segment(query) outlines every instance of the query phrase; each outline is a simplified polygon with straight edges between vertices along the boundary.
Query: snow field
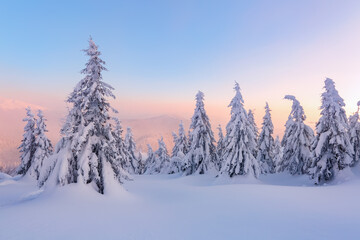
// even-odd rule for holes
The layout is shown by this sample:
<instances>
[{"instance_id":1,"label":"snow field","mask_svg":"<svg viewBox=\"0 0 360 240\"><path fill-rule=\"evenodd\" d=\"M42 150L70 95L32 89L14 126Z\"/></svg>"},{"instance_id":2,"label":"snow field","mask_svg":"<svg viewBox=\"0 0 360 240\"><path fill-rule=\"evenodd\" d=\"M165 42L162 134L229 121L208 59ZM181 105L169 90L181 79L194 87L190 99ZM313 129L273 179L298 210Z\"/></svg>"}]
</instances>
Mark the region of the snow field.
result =
<instances>
[{"instance_id":1,"label":"snow field","mask_svg":"<svg viewBox=\"0 0 360 240\"><path fill-rule=\"evenodd\" d=\"M317 187L305 176L296 177L285 174L274 174L255 179L241 176L230 179L219 179L209 175L180 177L179 175L171 176L167 175L135 176L135 180L126 182L122 187L115 182L109 184L109 189L103 196L84 184L75 184L39 191L32 179L4 179L0 184L0 239L174 239L358 239L357 227L360 223L360 178L353 174L351 179L331 185ZM288 185L280 184L289 181Z\"/></svg>"}]
</instances>

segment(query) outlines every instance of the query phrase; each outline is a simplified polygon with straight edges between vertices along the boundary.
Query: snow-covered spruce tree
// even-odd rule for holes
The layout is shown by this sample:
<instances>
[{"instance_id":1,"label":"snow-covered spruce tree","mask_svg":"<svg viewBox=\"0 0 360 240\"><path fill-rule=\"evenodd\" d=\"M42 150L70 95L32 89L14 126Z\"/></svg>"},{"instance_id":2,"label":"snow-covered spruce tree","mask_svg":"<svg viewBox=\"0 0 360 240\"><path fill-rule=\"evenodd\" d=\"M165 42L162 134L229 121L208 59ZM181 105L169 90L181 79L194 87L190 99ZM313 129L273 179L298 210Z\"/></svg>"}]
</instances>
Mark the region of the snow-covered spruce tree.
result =
<instances>
[{"instance_id":1,"label":"snow-covered spruce tree","mask_svg":"<svg viewBox=\"0 0 360 240\"><path fill-rule=\"evenodd\" d=\"M110 97L115 98L112 92L113 88L109 85L102 81L102 71L107 70L104 66L105 62L99 57L100 53L97 46L90 37L89 44L89 48L84 51L89 58L82 72L85 76L77 85L66 101L72 106L65 123L61 131L63 137L57 145L55 151L55 156L51 158L53 163L46 166L43 170L39 184L41 186L46 181L54 180L57 185L63 185L80 182L91 185L97 191L103 194L106 188L106 183L114 178L121 183L124 179L124 172L119 163L117 152L114 150L116 142L113 137L113 131L109 122L111 120L110 113L111 107L106 98Z\"/></svg>"},{"instance_id":2,"label":"snow-covered spruce tree","mask_svg":"<svg viewBox=\"0 0 360 240\"><path fill-rule=\"evenodd\" d=\"M182 158L187 154L188 150L188 145L187 136L186 136L183 123L181 122L179 125L179 131L177 136L174 132L174 146L172 150L172 157L177 157Z\"/></svg>"},{"instance_id":3,"label":"snow-covered spruce tree","mask_svg":"<svg viewBox=\"0 0 360 240\"><path fill-rule=\"evenodd\" d=\"M178 146L177 145L178 141L178 137L176 133L174 132L172 133L173 137L174 146L172 150L172 156L171 156L169 165L168 170L168 174L172 174L176 173L181 172L182 162L182 158L185 156L179 150ZM178 157L177 154L179 153L182 157Z\"/></svg>"},{"instance_id":4,"label":"snow-covered spruce tree","mask_svg":"<svg viewBox=\"0 0 360 240\"><path fill-rule=\"evenodd\" d=\"M174 156L170 158L170 160L169 165L167 169L167 173L170 174L178 173L182 171L183 160L184 159L177 156Z\"/></svg>"},{"instance_id":5,"label":"snow-covered spruce tree","mask_svg":"<svg viewBox=\"0 0 360 240\"><path fill-rule=\"evenodd\" d=\"M224 137L221 126L219 123L217 130L218 128L218 139L217 143L216 148L217 155L220 161L218 162L220 163L218 167L219 167L220 170L221 168L221 162L225 146L224 145Z\"/></svg>"},{"instance_id":6,"label":"snow-covered spruce tree","mask_svg":"<svg viewBox=\"0 0 360 240\"><path fill-rule=\"evenodd\" d=\"M291 112L285 125L286 129L281 144L283 148L283 156L279 166L278 167L279 172L286 171L293 175L298 174L307 174L307 167L312 158L311 147L312 142L314 138L314 134L312 129L304 123L306 117L303 108L298 100L294 96L290 95L286 95L285 99L291 100L293 103Z\"/></svg>"},{"instance_id":7,"label":"snow-covered spruce tree","mask_svg":"<svg viewBox=\"0 0 360 240\"><path fill-rule=\"evenodd\" d=\"M191 129L189 127L187 134L187 148L189 152L192 143L191 142L191 138L190 137L191 133Z\"/></svg>"},{"instance_id":8,"label":"snow-covered spruce tree","mask_svg":"<svg viewBox=\"0 0 360 240\"><path fill-rule=\"evenodd\" d=\"M322 94L321 116L316 126L316 130L317 134L312 145L312 150L314 155L313 160L310 166L309 171L316 184L333 179L339 171L345 168L351 164L353 160L353 148L350 142L348 131L348 124L346 114L344 108L345 104L343 100L339 95L335 87L335 82L331 79L327 78L325 81L325 90Z\"/></svg>"},{"instance_id":9,"label":"snow-covered spruce tree","mask_svg":"<svg viewBox=\"0 0 360 240\"><path fill-rule=\"evenodd\" d=\"M125 146L127 150L127 155L126 162L124 167L129 173L134 174L138 173L138 170L139 164L135 154L136 150L136 145L134 140L133 137L132 131L130 127L128 127L127 130L125 138Z\"/></svg>"},{"instance_id":10,"label":"snow-covered spruce tree","mask_svg":"<svg viewBox=\"0 0 360 240\"><path fill-rule=\"evenodd\" d=\"M112 129L113 143L111 146L115 148L113 150L116 154L116 156L113 161L116 166L117 164L117 169L122 172L121 175L123 175L125 179L129 180L132 178L127 174L129 173L125 170L126 162L127 164L128 154L129 156L127 149L125 145L125 142L122 136L123 131L120 120L118 118L114 117L113 119L115 123L115 127Z\"/></svg>"},{"instance_id":11,"label":"snow-covered spruce tree","mask_svg":"<svg viewBox=\"0 0 360 240\"><path fill-rule=\"evenodd\" d=\"M279 136L276 136L274 144L273 154L273 158L275 166L275 172L280 172L281 163L283 155L283 149L280 141Z\"/></svg>"},{"instance_id":12,"label":"snow-covered spruce tree","mask_svg":"<svg viewBox=\"0 0 360 240\"><path fill-rule=\"evenodd\" d=\"M249 109L248 112L248 118L250 126L255 135L255 139L257 145L258 142L258 138L259 134L257 125L256 125L253 111ZM253 154L256 158L257 156L257 148L258 147L254 148Z\"/></svg>"},{"instance_id":13,"label":"snow-covered spruce tree","mask_svg":"<svg viewBox=\"0 0 360 240\"><path fill-rule=\"evenodd\" d=\"M259 134L257 124L256 126L254 114L252 110L250 108L248 111L248 119L253 132L254 132L256 139L257 139Z\"/></svg>"},{"instance_id":14,"label":"snow-covered spruce tree","mask_svg":"<svg viewBox=\"0 0 360 240\"><path fill-rule=\"evenodd\" d=\"M175 150L175 146L177 142L178 137L176 133L174 132L172 132L174 147L173 148L173 152Z\"/></svg>"},{"instance_id":15,"label":"snow-covered spruce tree","mask_svg":"<svg viewBox=\"0 0 360 240\"><path fill-rule=\"evenodd\" d=\"M196 106L190 127L191 131L189 137L190 145L189 150L184 159L184 164L182 168L185 175L196 174L194 173L203 174L213 168L217 170L218 162L218 158L216 152L215 141L214 137L209 120L204 107L204 95L200 90L196 96Z\"/></svg>"},{"instance_id":16,"label":"snow-covered spruce tree","mask_svg":"<svg viewBox=\"0 0 360 240\"><path fill-rule=\"evenodd\" d=\"M235 91L235 95L228 106L231 107L231 118L226 127L226 135L224 141L224 149L222 157L223 163L220 173L232 177L236 175L245 175L249 174L258 177L260 170L258 162L253 154L254 150L256 147L256 138L252 128L249 122L247 113L243 105L244 101L240 92L239 84L236 82L234 87Z\"/></svg>"},{"instance_id":17,"label":"snow-covered spruce tree","mask_svg":"<svg viewBox=\"0 0 360 240\"><path fill-rule=\"evenodd\" d=\"M35 135L35 119L30 107L26 107L26 116L27 117L22 120L27 123L26 124L24 128L23 140L22 138L21 144L18 149L20 150L21 156L21 161L20 166L16 169L17 174L25 175L28 171L33 163L34 155L36 150Z\"/></svg>"},{"instance_id":18,"label":"snow-covered spruce tree","mask_svg":"<svg viewBox=\"0 0 360 240\"><path fill-rule=\"evenodd\" d=\"M189 147L188 143L188 139L185 133L184 127L182 121L179 125L179 130L178 135L175 133L173 133L174 142L174 146L172 150L172 155L170 161L170 163L168 169L168 173L170 174L177 173L183 171L181 170L183 163L183 159L187 153Z\"/></svg>"},{"instance_id":19,"label":"snow-covered spruce tree","mask_svg":"<svg viewBox=\"0 0 360 240\"><path fill-rule=\"evenodd\" d=\"M268 103L266 103L265 110L265 114L263 118L262 128L258 141L258 149L257 158L261 167L261 173L274 173L275 171L275 165L273 159L273 154L272 156L274 145L274 140L272 136L273 132L273 124L271 118L270 109Z\"/></svg>"},{"instance_id":20,"label":"snow-covered spruce tree","mask_svg":"<svg viewBox=\"0 0 360 240\"><path fill-rule=\"evenodd\" d=\"M145 158L144 160L141 152L139 152L138 155L137 160L138 158L138 169L137 173L140 174L144 174L145 168Z\"/></svg>"},{"instance_id":21,"label":"snow-covered spruce tree","mask_svg":"<svg viewBox=\"0 0 360 240\"><path fill-rule=\"evenodd\" d=\"M163 139L163 137L161 137L158 141L159 148L155 152L156 163L155 164L157 167L159 173L168 173L168 171L170 164L170 158L167 150L166 145Z\"/></svg>"},{"instance_id":22,"label":"snow-covered spruce tree","mask_svg":"<svg viewBox=\"0 0 360 240\"><path fill-rule=\"evenodd\" d=\"M34 155L33 162L28 172L29 174L33 176L38 180L39 179L42 167L44 165L44 161L52 154L53 149L52 145L50 141L47 137L46 134L47 130L44 116L42 111L38 110L35 133L36 138L35 141L35 145L36 149Z\"/></svg>"},{"instance_id":23,"label":"snow-covered spruce tree","mask_svg":"<svg viewBox=\"0 0 360 240\"><path fill-rule=\"evenodd\" d=\"M144 168L144 174L155 174L160 172L159 167L156 163L156 157L154 152L150 144L147 144L148 151L147 152L147 157L145 161Z\"/></svg>"},{"instance_id":24,"label":"snow-covered spruce tree","mask_svg":"<svg viewBox=\"0 0 360 240\"><path fill-rule=\"evenodd\" d=\"M118 155L121 156L121 164L124 164L125 162L126 158L127 150L125 146L125 143L122 136L123 131L120 120L118 118L114 117L113 120L115 122L115 126L112 132L113 134L113 138L115 139L116 143L116 147L118 150ZM124 165L122 166L124 169Z\"/></svg>"},{"instance_id":25,"label":"snow-covered spruce tree","mask_svg":"<svg viewBox=\"0 0 360 240\"><path fill-rule=\"evenodd\" d=\"M360 101L356 104L358 105L358 109L353 115L349 117L349 129L350 141L353 147L354 153L354 159L352 163L350 164L352 165L356 164L359 161L360 157L360 128L359 115Z\"/></svg>"}]
</instances>

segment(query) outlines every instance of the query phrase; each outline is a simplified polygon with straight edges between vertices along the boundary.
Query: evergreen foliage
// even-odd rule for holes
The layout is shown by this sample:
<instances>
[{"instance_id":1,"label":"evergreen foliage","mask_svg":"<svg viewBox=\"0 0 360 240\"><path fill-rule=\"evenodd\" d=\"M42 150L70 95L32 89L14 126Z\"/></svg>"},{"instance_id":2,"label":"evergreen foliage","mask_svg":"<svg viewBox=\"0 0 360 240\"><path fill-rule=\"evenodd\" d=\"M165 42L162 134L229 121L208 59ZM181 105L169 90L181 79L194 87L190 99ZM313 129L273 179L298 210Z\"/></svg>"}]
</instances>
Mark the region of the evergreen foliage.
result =
<instances>
[{"instance_id":1,"label":"evergreen foliage","mask_svg":"<svg viewBox=\"0 0 360 240\"><path fill-rule=\"evenodd\" d=\"M223 162L221 170L221 174L225 174L231 177L238 175L245 175L250 174L257 178L261 170L260 169L258 162L253 154L256 148L256 136L249 121L247 113L243 105L244 101L240 92L239 84L236 82L234 87L235 95L228 106L231 107L231 118L226 127L226 135L224 141L224 150L221 158Z\"/></svg>"},{"instance_id":2,"label":"evergreen foliage","mask_svg":"<svg viewBox=\"0 0 360 240\"><path fill-rule=\"evenodd\" d=\"M322 94L321 116L316 126L316 130L317 134L314 142L312 145L312 150L314 155L312 163L310 165L309 171L316 184L326 181L332 180L339 171L349 166L353 161L353 155L354 153L352 144L351 144L348 132L349 128L346 114L344 108L345 104L343 100L339 95L335 87L335 82L331 79L327 78L325 81L325 90Z\"/></svg>"},{"instance_id":3,"label":"evergreen foliage","mask_svg":"<svg viewBox=\"0 0 360 240\"><path fill-rule=\"evenodd\" d=\"M184 158L184 164L182 168L185 175L196 174L203 174L207 172L212 169L216 169L219 164L218 159L216 152L215 141L208 116L207 115L204 106L204 95L200 90L196 95L196 106L190 127L189 141L190 146L188 152Z\"/></svg>"},{"instance_id":4,"label":"evergreen foliage","mask_svg":"<svg viewBox=\"0 0 360 240\"><path fill-rule=\"evenodd\" d=\"M263 118L262 129L262 130L259 136L258 145L258 152L257 157L259 162L261 166L261 172L265 174L268 173L275 173L275 166L273 158L273 154L274 142L273 135L272 137L274 127L271 118L270 109L268 103L266 103L265 110L265 114Z\"/></svg>"},{"instance_id":5,"label":"evergreen foliage","mask_svg":"<svg viewBox=\"0 0 360 240\"><path fill-rule=\"evenodd\" d=\"M314 134L312 129L304 123L306 117L303 108L300 103L295 97L287 94L284 98L293 101L292 109L285 126L286 127L283 139L282 138L283 155L282 159L278 167L280 171L287 171L293 175L298 174L307 174L307 168L312 157L311 149L311 145L314 138Z\"/></svg>"}]
</instances>

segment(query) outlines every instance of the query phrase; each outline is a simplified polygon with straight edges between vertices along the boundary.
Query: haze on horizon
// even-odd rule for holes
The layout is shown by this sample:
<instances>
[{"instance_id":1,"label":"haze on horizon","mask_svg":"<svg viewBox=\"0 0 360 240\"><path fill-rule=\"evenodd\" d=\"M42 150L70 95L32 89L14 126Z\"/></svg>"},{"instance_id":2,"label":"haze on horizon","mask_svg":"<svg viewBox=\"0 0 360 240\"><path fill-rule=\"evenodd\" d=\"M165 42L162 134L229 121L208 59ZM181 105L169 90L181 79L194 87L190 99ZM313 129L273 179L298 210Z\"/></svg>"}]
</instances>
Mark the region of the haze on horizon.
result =
<instances>
[{"instance_id":1,"label":"haze on horizon","mask_svg":"<svg viewBox=\"0 0 360 240\"><path fill-rule=\"evenodd\" d=\"M27 105L44 109L50 130L56 135L66 112L65 99L82 76L79 72L84 66L86 58L80 50L85 48L90 34L99 46L109 71L104 74L104 80L115 88L116 99L114 105L119 111L119 117L123 119L151 117L161 115L172 115L187 119L193 114L195 93L199 90L205 92L205 104L215 133L217 124L225 125L229 119L229 110L227 106L233 96L234 81L240 82L247 109L254 109L259 128L263 117L265 101L269 102L275 127L275 135L281 135L292 104L282 98L287 94L295 95L304 107L308 124L313 127L319 116L320 96L325 78L330 76L336 83L337 89L345 101L347 114L354 112L359 99L360 77L360 26L360 1L306 1L150 1L135 2L125 1L65 1L57 2L3 1L0 10L0 24L2 55L0 62L0 108L2 137L22 133L24 109Z\"/></svg>"}]
</instances>

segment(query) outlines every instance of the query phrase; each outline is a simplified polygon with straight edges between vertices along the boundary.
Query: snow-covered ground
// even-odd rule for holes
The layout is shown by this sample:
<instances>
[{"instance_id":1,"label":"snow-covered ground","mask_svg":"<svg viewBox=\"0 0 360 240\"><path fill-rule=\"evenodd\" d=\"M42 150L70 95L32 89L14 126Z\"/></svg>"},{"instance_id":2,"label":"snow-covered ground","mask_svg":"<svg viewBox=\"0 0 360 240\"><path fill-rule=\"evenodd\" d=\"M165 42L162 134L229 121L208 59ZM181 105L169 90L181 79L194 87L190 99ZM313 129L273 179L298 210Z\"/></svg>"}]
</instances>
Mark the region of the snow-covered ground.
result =
<instances>
[{"instance_id":1,"label":"snow-covered ground","mask_svg":"<svg viewBox=\"0 0 360 240\"><path fill-rule=\"evenodd\" d=\"M294 177L283 174L262 176L260 180L241 178L231 179L215 179L210 176L135 176L134 181L128 182L122 187L113 186L111 191L103 195L86 186L79 184L56 188L51 190L39 191L30 179L16 179L5 176L0 177L0 239L123 239L293 239L360 239L360 181L359 172L353 174L348 171L343 174L346 178L339 175L337 182L324 186L313 186L306 176Z\"/></svg>"}]
</instances>

